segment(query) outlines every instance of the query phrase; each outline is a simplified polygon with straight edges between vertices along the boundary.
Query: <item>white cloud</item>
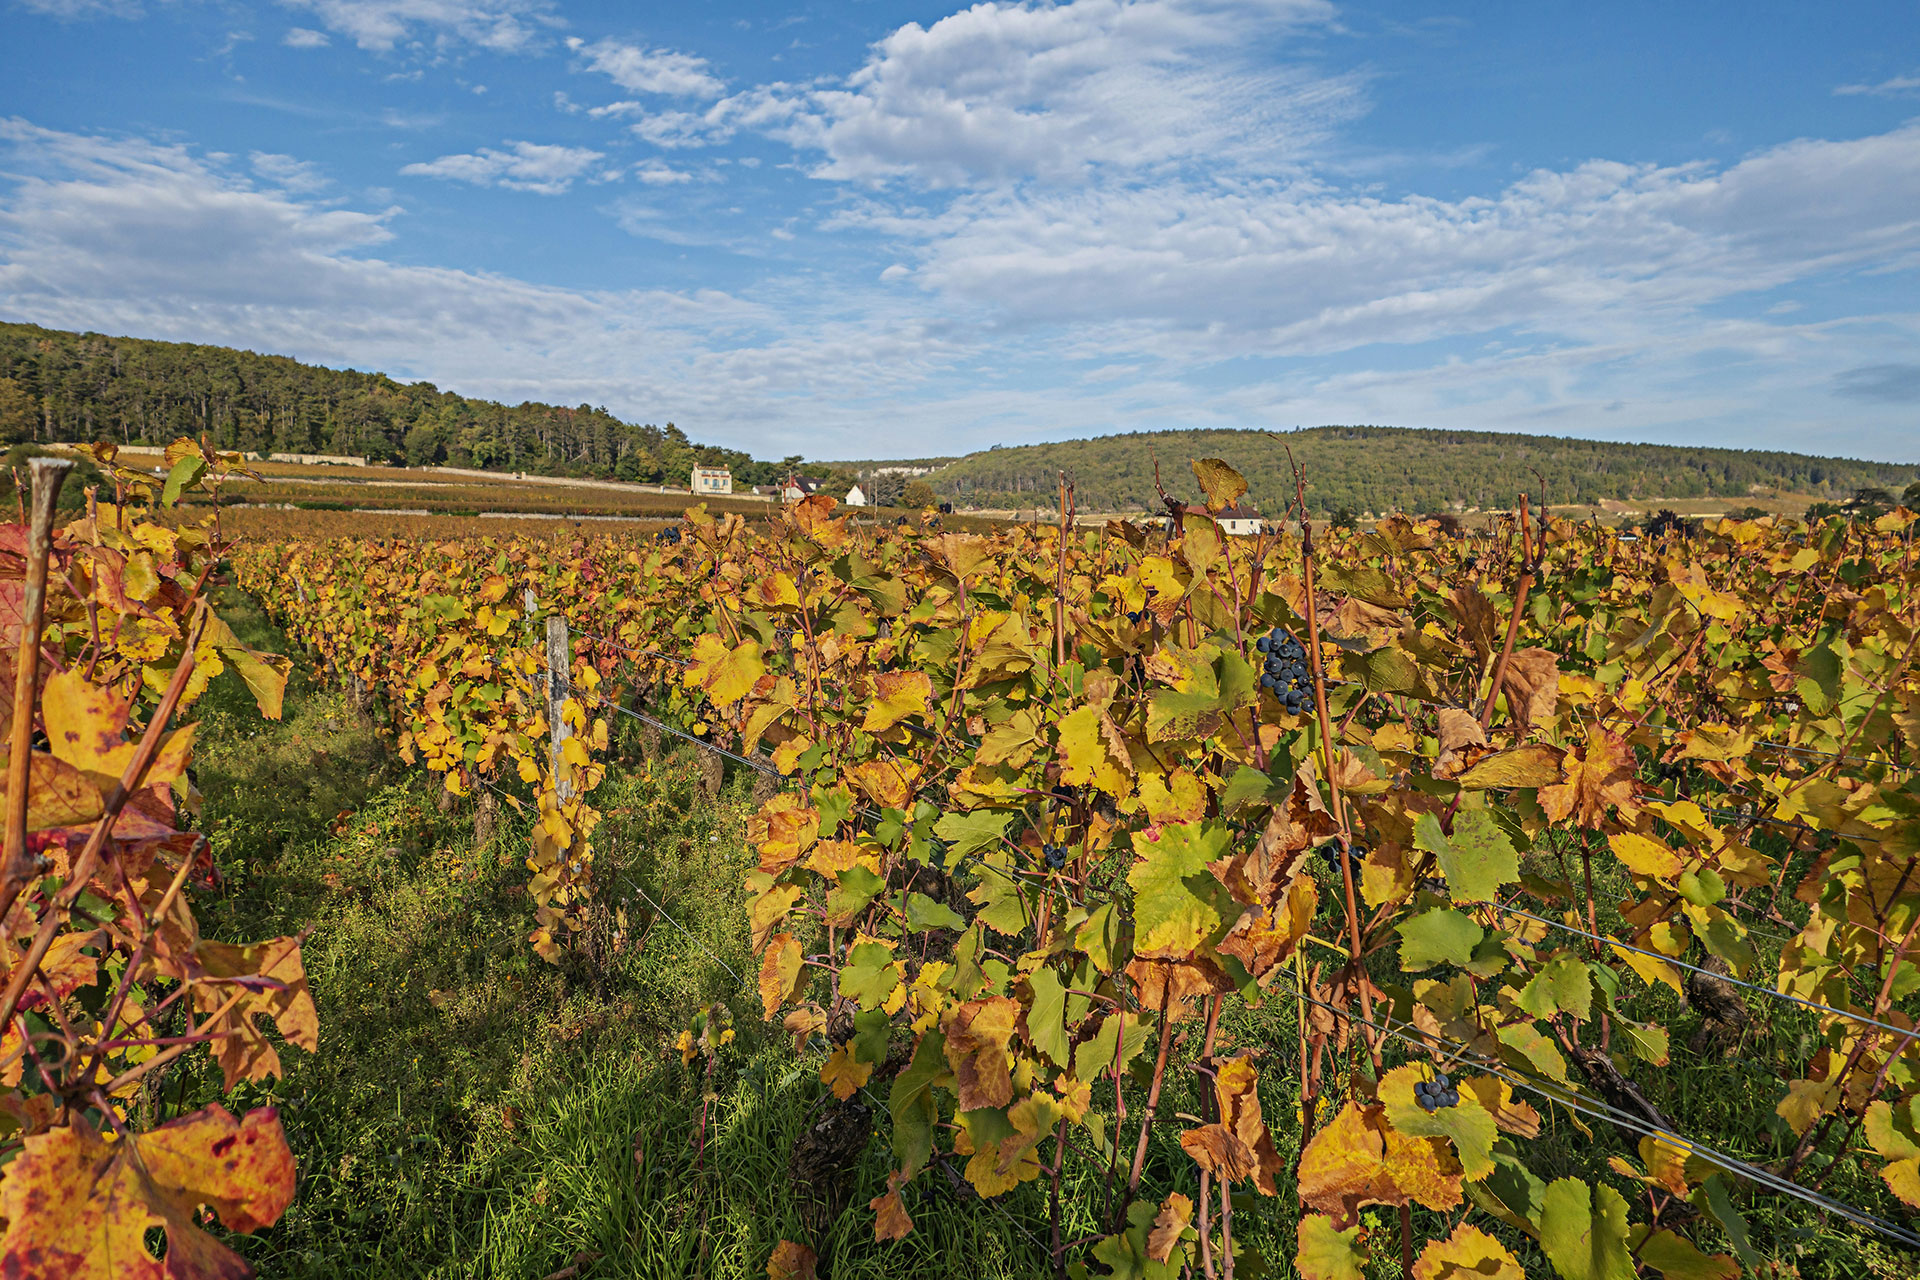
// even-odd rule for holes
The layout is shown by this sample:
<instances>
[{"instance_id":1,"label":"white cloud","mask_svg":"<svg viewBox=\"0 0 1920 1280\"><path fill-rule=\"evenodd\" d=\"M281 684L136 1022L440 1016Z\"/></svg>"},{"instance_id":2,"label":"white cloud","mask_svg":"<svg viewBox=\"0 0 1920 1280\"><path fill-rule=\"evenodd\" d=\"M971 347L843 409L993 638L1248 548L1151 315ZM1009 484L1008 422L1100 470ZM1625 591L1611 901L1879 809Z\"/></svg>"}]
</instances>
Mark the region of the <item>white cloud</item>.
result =
<instances>
[{"instance_id":1,"label":"white cloud","mask_svg":"<svg viewBox=\"0 0 1920 1280\"><path fill-rule=\"evenodd\" d=\"M559 24L551 0L280 0L285 6L308 11L329 31L353 40L361 49L385 53L402 44L425 43L434 45L469 44L501 53L521 52L539 43L542 30Z\"/></svg>"},{"instance_id":2,"label":"white cloud","mask_svg":"<svg viewBox=\"0 0 1920 1280\"><path fill-rule=\"evenodd\" d=\"M619 86L632 92L678 97L716 98L725 93L725 84L711 73L707 59L670 50L650 49L607 38L591 44L577 38L567 40L568 47L583 59L587 70L607 75Z\"/></svg>"},{"instance_id":3,"label":"white cloud","mask_svg":"<svg viewBox=\"0 0 1920 1280\"><path fill-rule=\"evenodd\" d=\"M264 181L285 191L298 194L308 194L325 188L330 182L313 163L299 160L288 155L255 151L250 154L249 161L253 172Z\"/></svg>"},{"instance_id":4,"label":"white cloud","mask_svg":"<svg viewBox=\"0 0 1920 1280\"><path fill-rule=\"evenodd\" d=\"M634 178L647 185L669 185L685 183L692 180L693 175L690 171L675 169L659 160L649 160L635 166L633 172Z\"/></svg>"},{"instance_id":5,"label":"white cloud","mask_svg":"<svg viewBox=\"0 0 1920 1280\"><path fill-rule=\"evenodd\" d=\"M1837 96L1873 96L1890 97L1920 94L1920 75L1898 75L1876 84L1855 83L1838 86L1832 92Z\"/></svg>"},{"instance_id":6,"label":"white cloud","mask_svg":"<svg viewBox=\"0 0 1920 1280\"><path fill-rule=\"evenodd\" d=\"M971 193L931 211L904 212L878 201L844 211L833 223L919 245L918 281L946 298L991 307L1015 325L1131 322L1190 356L1248 354L1295 356L1348 350L1374 343L1413 343L1509 328L1603 340L1743 294L1920 251L1920 123L1852 142L1792 142L1718 171L1704 166L1661 168L1594 162L1566 172L1537 172L1490 198L1377 200L1314 183L1226 180Z\"/></svg>"},{"instance_id":7,"label":"white cloud","mask_svg":"<svg viewBox=\"0 0 1920 1280\"><path fill-rule=\"evenodd\" d=\"M287 47L299 49L315 49L330 46L330 38L326 33L308 28L293 27L286 32L281 43Z\"/></svg>"},{"instance_id":8,"label":"white cloud","mask_svg":"<svg viewBox=\"0 0 1920 1280\"><path fill-rule=\"evenodd\" d=\"M840 87L804 93L783 134L789 142L825 153L816 176L867 181L904 177L935 187L1028 179L1071 181L1100 170L1142 171L1190 165L1286 167L1363 107L1359 81L1273 60L1291 34L1330 22L1334 10L1322 0L1073 0L1066 4L983 3L924 27L912 22L875 44L865 65Z\"/></svg>"},{"instance_id":9,"label":"white cloud","mask_svg":"<svg viewBox=\"0 0 1920 1280\"><path fill-rule=\"evenodd\" d=\"M564 193L576 179L586 175L604 157L601 152L583 148L509 141L505 151L484 147L476 153L446 155L429 162L410 164L401 169L402 175L431 177L550 195Z\"/></svg>"}]
</instances>

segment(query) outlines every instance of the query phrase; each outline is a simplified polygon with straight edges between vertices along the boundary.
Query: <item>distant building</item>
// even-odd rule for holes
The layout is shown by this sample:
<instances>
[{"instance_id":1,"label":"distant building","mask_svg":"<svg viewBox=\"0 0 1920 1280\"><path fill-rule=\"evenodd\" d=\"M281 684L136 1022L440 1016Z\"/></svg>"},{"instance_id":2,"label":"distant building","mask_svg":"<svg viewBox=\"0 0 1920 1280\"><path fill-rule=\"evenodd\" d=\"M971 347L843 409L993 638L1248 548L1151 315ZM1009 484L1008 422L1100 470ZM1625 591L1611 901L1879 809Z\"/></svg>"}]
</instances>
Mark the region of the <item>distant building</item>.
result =
<instances>
[{"instance_id":1,"label":"distant building","mask_svg":"<svg viewBox=\"0 0 1920 1280\"><path fill-rule=\"evenodd\" d=\"M1223 531L1229 535L1256 536L1263 532L1264 522L1257 510L1236 503L1219 512L1215 519Z\"/></svg>"},{"instance_id":2,"label":"distant building","mask_svg":"<svg viewBox=\"0 0 1920 1280\"><path fill-rule=\"evenodd\" d=\"M869 505L869 499L860 486L856 484L848 492L844 500L846 505L852 507L863 507Z\"/></svg>"},{"instance_id":3,"label":"distant building","mask_svg":"<svg viewBox=\"0 0 1920 1280\"><path fill-rule=\"evenodd\" d=\"M267 460L273 462L315 465L366 466L369 460L364 456L352 455L332 455L282 452L269 453Z\"/></svg>"},{"instance_id":4,"label":"distant building","mask_svg":"<svg viewBox=\"0 0 1920 1280\"><path fill-rule=\"evenodd\" d=\"M696 466L691 471L690 489L694 495L730 496L733 490L730 469Z\"/></svg>"},{"instance_id":5,"label":"distant building","mask_svg":"<svg viewBox=\"0 0 1920 1280\"><path fill-rule=\"evenodd\" d=\"M819 481L806 476L792 475L783 482L780 492L782 501L788 503L796 503L815 493L819 487Z\"/></svg>"}]
</instances>

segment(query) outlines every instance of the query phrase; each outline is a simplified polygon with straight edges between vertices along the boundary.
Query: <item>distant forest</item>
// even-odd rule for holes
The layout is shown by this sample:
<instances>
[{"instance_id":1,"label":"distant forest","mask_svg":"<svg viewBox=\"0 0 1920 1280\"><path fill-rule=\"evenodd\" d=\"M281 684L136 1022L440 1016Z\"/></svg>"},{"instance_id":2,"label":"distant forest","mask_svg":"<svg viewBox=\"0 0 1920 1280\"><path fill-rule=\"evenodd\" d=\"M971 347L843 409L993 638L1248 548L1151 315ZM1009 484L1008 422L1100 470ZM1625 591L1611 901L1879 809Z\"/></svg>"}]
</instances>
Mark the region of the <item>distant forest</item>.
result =
<instances>
[{"instance_id":1,"label":"distant forest","mask_svg":"<svg viewBox=\"0 0 1920 1280\"><path fill-rule=\"evenodd\" d=\"M181 435L207 435L218 448L245 451L363 455L376 462L586 475L685 485L693 464L730 467L738 485L775 483L802 460L757 461L745 452L692 442L677 426L634 425L590 404L571 408L530 402L510 406L439 390L430 383L401 383L383 374L336 370L230 348L78 333L0 322L0 438L9 443L93 440L163 443Z\"/></svg>"},{"instance_id":2,"label":"distant forest","mask_svg":"<svg viewBox=\"0 0 1920 1280\"><path fill-rule=\"evenodd\" d=\"M1745 498L1760 488L1845 498L1863 486L1901 490L1920 477L1920 467L1776 452L1616 443L1501 433L1364 426L1327 426L1277 434L1240 430L1175 430L995 449L970 455L923 478L942 498L981 509L1053 505L1058 472L1066 471L1075 482L1078 507L1084 511L1158 510L1153 465L1155 456L1170 497L1199 498L1188 462L1199 457L1223 457L1249 480L1248 503L1277 514L1292 497L1287 448L1307 471L1309 508L1315 512L1435 512L1464 507L1507 508L1524 490L1534 502L1594 504L1603 499Z\"/></svg>"}]
</instances>

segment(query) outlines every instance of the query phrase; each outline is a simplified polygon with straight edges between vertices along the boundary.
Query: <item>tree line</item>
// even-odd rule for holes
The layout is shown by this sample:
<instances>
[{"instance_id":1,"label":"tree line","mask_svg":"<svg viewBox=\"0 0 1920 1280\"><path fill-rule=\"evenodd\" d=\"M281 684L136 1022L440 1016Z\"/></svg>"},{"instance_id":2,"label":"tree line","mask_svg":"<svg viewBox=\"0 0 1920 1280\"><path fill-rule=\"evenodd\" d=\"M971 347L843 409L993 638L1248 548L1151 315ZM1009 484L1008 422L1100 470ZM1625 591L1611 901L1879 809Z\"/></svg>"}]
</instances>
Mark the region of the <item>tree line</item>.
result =
<instances>
[{"instance_id":1,"label":"tree line","mask_svg":"<svg viewBox=\"0 0 1920 1280\"><path fill-rule=\"evenodd\" d=\"M27 324L0 323L0 440L9 443L108 440L120 443L163 443L181 435L204 436L223 450L359 455L378 463L452 466L686 484L693 465L728 466L737 486L774 483L804 463L798 456L763 462L742 451L694 442L676 425L635 424L593 405L507 404L457 395L426 382L404 383L382 374L333 369L232 348L60 331Z\"/></svg>"},{"instance_id":2,"label":"tree line","mask_svg":"<svg viewBox=\"0 0 1920 1280\"><path fill-rule=\"evenodd\" d=\"M1327 426L1283 433L1237 430L1174 430L992 449L965 457L925 477L942 497L977 507L1052 506L1060 471L1072 477L1081 511L1159 510L1154 463L1170 497L1197 497L1188 461L1200 457L1222 457L1250 481L1248 501L1276 515L1294 495L1288 453L1307 470L1307 503L1311 512L1432 512L1508 508L1522 490L1536 503L1595 504L1603 500L1726 498L1742 502L1763 491L1809 493L1841 500L1865 487L1898 492L1920 478L1920 467L1768 451L1616 443L1530 435L1367 426Z\"/></svg>"}]
</instances>

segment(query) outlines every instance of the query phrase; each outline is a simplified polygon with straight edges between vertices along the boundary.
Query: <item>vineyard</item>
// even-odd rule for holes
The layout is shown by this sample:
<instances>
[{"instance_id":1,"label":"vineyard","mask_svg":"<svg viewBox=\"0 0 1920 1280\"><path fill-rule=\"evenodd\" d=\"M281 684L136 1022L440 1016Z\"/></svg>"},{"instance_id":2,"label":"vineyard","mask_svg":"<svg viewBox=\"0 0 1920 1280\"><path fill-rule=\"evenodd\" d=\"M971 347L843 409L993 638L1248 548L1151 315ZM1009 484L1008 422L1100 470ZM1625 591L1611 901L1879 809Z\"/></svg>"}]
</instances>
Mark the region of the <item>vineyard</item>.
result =
<instances>
[{"instance_id":1,"label":"vineyard","mask_svg":"<svg viewBox=\"0 0 1920 1280\"><path fill-rule=\"evenodd\" d=\"M1003 1219L1054 1275L1465 1278L1910 1274L1920 1250L1920 1050L1915 1050L1920 836L1920 570L1911 511L1858 522L1727 521L1639 541L1519 510L1486 533L1456 538L1398 516L1369 529L1227 538L1212 517L1246 494L1233 469L1202 458L1171 533L1038 527L958 533L933 520L861 529L817 496L765 527L697 508L660 534L298 538L184 545L158 598L90 567L54 616L42 720L52 761L65 761L57 680L153 707L143 734L114 721L108 753L151 739L122 790L180 779L185 757L156 736L195 689L186 652L230 661L275 715L281 669L207 623L186 649L139 601L198 620L192 593L225 554L235 579L332 680L375 708L402 760L434 773L450 802L518 812L527 829L525 948L568 975L630 927L596 807L633 736L682 738L755 782L740 934L754 959L732 998L711 1002L665 1043L694 1111L687 1161L704 1171L715 1098L758 1022L819 1085L821 1101L789 1165L817 1189L798 1229L750 1264L771 1277L925 1272L915 1221L958 1211ZM144 1066L212 1040L231 1089L279 1070L252 1010L311 1048L297 939L223 951L140 923L183 910L195 843L68 817L34 754L32 848L87 846L14 909L45 996L8 1005L19 1159L0 1183L9 1261L50 1238L28 1178L76 1177L91 1151L130 1171L162 1164L160 1134L256 1133L278 1156L261 1192L181 1178L156 1204L210 1204L233 1230L268 1226L291 1200L293 1172L271 1112L206 1112L115 1142ZM135 517L227 463L181 446L165 494L121 492L56 542L75 561L163 537ZM105 1015L56 986L92 947L120 987ZM204 1021L141 1032L190 988ZM83 900L122 904L100 933L81 935ZM1306 508L1307 476L1261 505ZM871 1147L889 1155L883 1176L858 1176Z\"/></svg>"}]
</instances>

